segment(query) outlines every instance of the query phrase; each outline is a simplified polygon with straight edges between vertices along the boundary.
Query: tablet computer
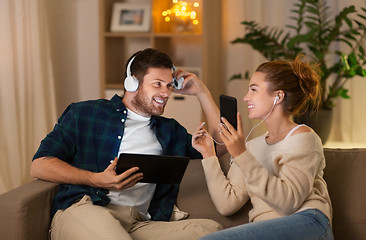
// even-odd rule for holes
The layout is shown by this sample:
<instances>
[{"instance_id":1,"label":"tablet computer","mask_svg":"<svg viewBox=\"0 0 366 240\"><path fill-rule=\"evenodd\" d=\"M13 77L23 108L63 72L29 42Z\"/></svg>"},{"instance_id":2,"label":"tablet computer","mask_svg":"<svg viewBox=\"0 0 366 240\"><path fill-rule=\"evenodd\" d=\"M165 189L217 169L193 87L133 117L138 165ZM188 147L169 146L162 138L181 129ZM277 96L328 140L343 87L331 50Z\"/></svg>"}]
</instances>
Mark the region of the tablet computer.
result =
<instances>
[{"instance_id":1,"label":"tablet computer","mask_svg":"<svg viewBox=\"0 0 366 240\"><path fill-rule=\"evenodd\" d=\"M180 184L190 159L189 157L174 156L160 155L138 154L126 153L121 153L116 168L116 173L119 174L133 167L139 167L139 172L143 172L143 179L138 182L151 183L174 184Z\"/></svg>"}]
</instances>

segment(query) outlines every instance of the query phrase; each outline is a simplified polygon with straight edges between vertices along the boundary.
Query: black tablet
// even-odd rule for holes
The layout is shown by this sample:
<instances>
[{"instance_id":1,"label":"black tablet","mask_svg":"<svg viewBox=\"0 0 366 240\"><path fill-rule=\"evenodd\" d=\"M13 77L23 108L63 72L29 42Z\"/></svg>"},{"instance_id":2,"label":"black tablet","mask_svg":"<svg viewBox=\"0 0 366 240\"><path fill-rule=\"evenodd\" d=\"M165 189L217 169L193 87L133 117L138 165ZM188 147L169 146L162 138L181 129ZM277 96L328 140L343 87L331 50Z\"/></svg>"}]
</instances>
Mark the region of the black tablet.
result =
<instances>
[{"instance_id":1,"label":"black tablet","mask_svg":"<svg viewBox=\"0 0 366 240\"><path fill-rule=\"evenodd\" d=\"M150 183L175 184L179 184L181 182L190 159L189 157L158 155L141 154L121 153L116 168L116 173L119 174L133 167L139 167L139 172L143 172L143 179L139 182Z\"/></svg>"}]
</instances>

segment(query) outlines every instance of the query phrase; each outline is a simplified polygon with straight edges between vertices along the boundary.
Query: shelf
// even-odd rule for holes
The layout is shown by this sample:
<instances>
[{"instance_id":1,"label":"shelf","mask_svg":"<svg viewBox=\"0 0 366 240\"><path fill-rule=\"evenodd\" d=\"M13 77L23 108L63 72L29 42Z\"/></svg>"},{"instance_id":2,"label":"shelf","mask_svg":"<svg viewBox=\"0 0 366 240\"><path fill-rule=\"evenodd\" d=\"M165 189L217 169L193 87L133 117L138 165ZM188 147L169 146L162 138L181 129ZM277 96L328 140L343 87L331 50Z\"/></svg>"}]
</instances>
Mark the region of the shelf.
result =
<instances>
[{"instance_id":1,"label":"shelf","mask_svg":"<svg viewBox=\"0 0 366 240\"><path fill-rule=\"evenodd\" d=\"M104 37L151 37L152 35L151 33L139 32L105 32L104 35Z\"/></svg>"},{"instance_id":2,"label":"shelf","mask_svg":"<svg viewBox=\"0 0 366 240\"><path fill-rule=\"evenodd\" d=\"M180 38L180 37L184 38L189 37L195 37L199 38L202 37L202 34L198 33L191 33L187 32L181 33L151 33L129 32L105 32L104 35L104 37L153 37L157 38L162 37L176 38L174 37Z\"/></svg>"}]
</instances>

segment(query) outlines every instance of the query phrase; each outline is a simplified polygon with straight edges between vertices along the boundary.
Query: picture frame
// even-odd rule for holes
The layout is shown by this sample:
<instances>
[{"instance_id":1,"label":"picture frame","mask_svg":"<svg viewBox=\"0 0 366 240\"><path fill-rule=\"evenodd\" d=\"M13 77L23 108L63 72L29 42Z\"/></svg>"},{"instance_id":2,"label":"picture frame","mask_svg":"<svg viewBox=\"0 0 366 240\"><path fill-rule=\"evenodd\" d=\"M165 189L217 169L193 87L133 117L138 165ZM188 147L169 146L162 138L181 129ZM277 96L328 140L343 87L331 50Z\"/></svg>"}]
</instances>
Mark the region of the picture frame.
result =
<instances>
[{"instance_id":1,"label":"picture frame","mask_svg":"<svg viewBox=\"0 0 366 240\"><path fill-rule=\"evenodd\" d=\"M151 20L151 5L148 3L115 3L113 6L112 16L111 23L110 32L147 32L150 30Z\"/></svg>"}]
</instances>

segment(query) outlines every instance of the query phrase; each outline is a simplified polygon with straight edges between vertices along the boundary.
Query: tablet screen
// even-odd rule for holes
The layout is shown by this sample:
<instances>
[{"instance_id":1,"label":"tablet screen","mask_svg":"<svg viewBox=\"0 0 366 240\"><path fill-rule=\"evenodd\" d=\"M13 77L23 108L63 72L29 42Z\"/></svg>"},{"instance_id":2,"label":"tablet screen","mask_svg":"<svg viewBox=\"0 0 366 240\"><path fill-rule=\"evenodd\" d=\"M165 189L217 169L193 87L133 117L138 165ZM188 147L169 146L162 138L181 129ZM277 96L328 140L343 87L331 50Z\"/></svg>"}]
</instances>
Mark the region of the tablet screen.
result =
<instances>
[{"instance_id":1,"label":"tablet screen","mask_svg":"<svg viewBox=\"0 0 366 240\"><path fill-rule=\"evenodd\" d=\"M139 167L139 171L143 173L143 179L139 182L151 183L174 184L178 184L181 182L190 159L189 157L158 155L141 154L121 153L116 168L116 173L119 174L133 167Z\"/></svg>"}]
</instances>

